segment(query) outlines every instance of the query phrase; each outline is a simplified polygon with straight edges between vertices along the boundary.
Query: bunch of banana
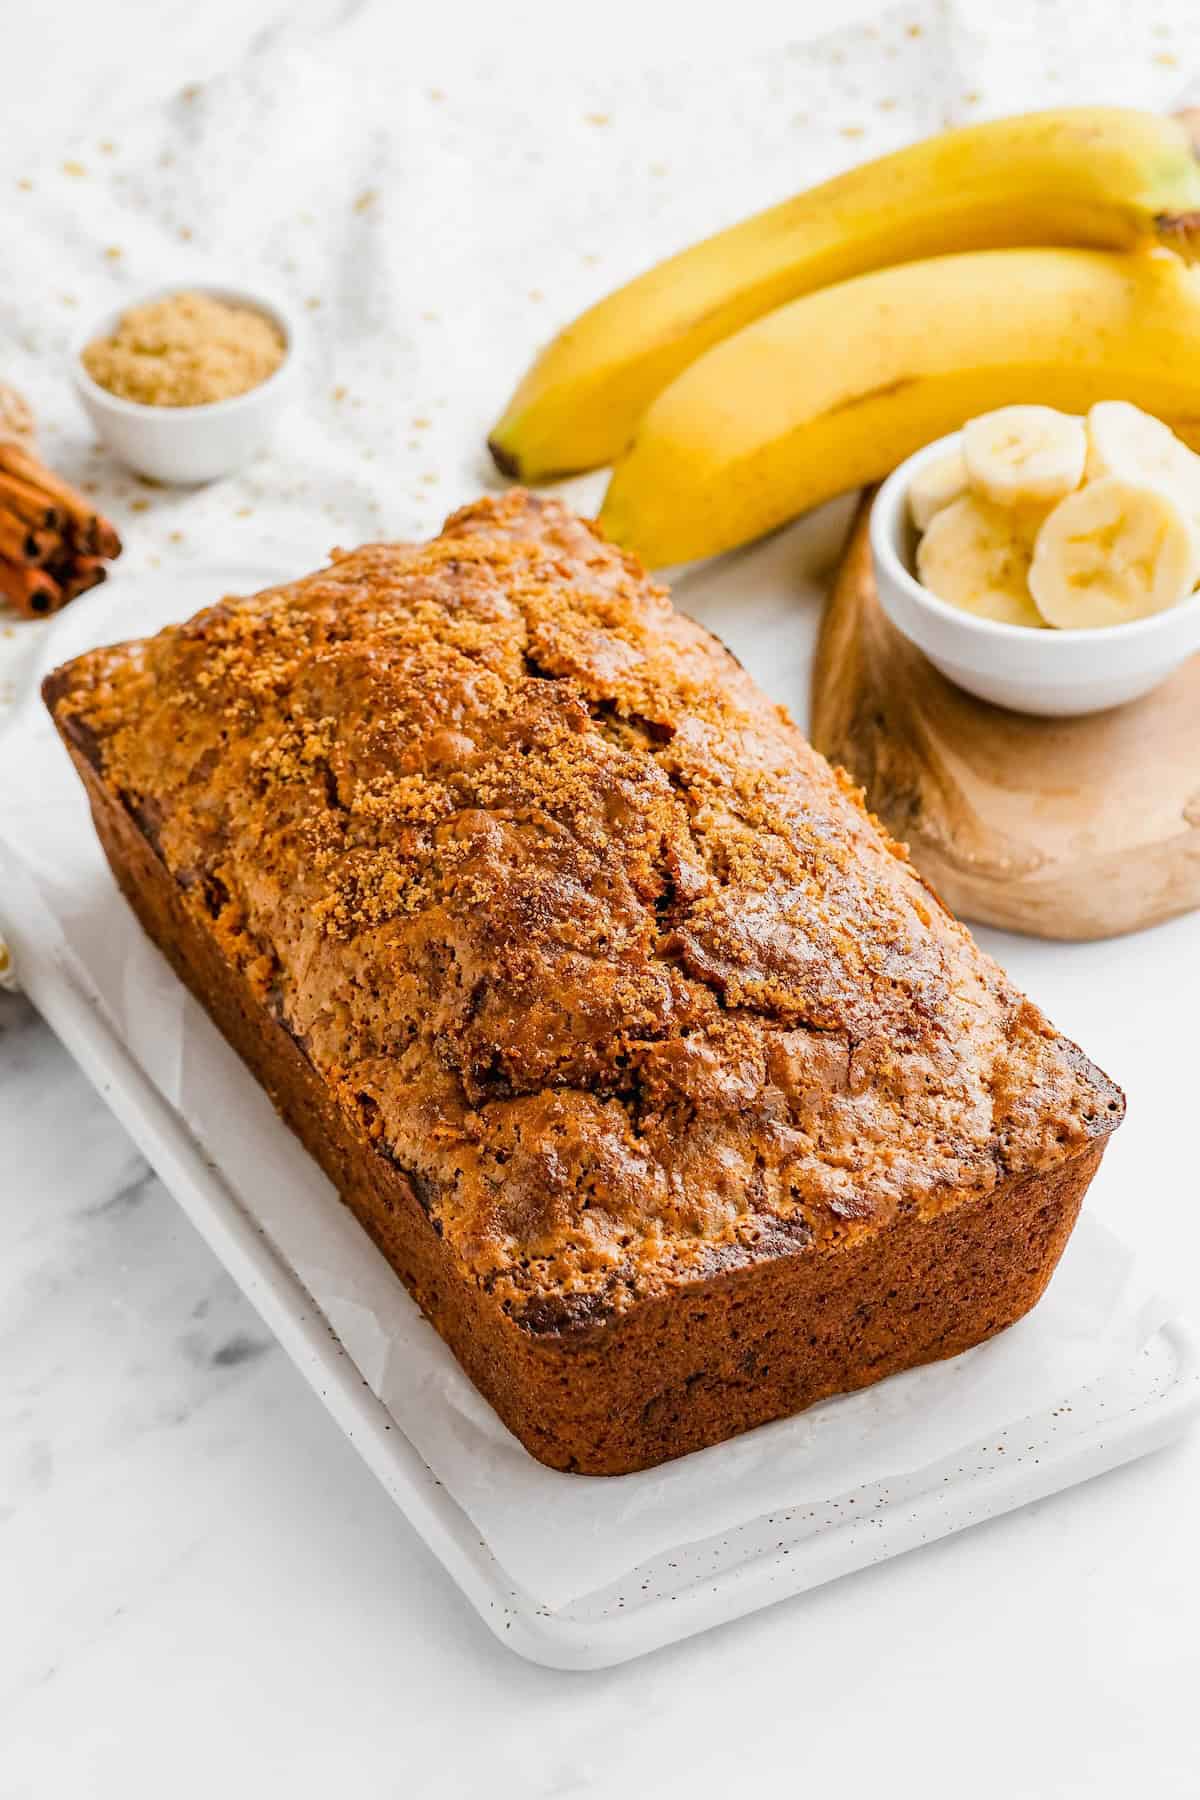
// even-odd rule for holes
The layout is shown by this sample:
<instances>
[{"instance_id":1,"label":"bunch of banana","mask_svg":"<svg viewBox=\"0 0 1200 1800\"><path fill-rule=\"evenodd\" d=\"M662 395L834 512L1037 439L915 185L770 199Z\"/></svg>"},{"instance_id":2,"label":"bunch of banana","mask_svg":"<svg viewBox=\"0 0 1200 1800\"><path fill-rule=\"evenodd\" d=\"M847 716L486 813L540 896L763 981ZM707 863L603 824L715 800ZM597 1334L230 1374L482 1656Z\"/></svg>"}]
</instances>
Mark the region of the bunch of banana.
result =
<instances>
[{"instance_id":1,"label":"bunch of banana","mask_svg":"<svg viewBox=\"0 0 1200 1800\"><path fill-rule=\"evenodd\" d=\"M1035 397L1066 412L1081 413L1102 399L1126 399L1195 436L1200 420L1200 274L1170 255L1039 249L969 253L902 266L827 289L778 310L709 352L681 376L651 407L627 456L617 464L600 518L614 541L637 549L652 567L683 562L734 548L846 488L878 480L919 447L983 412Z\"/></svg>"},{"instance_id":2,"label":"bunch of banana","mask_svg":"<svg viewBox=\"0 0 1200 1800\"><path fill-rule=\"evenodd\" d=\"M501 469L533 481L622 459L602 517L612 533L657 563L685 560L742 542L841 488L881 474L917 443L1003 401L1041 398L1041 370L1065 359L1079 375L1056 398L1077 411L1106 394L1125 394L1185 421L1192 405L1184 368L1169 369L1136 318L1121 326L1122 307L1143 308L1176 347L1194 324L1197 305L1186 282L1143 272L1151 246L1166 244L1186 254L1200 234L1200 167L1183 123L1130 110L1083 108L1012 118L953 131L860 167L682 252L592 308L549 345L519 387L489 441ZM1128 386L1106 378L1110 342L1118 359L1132 340L1144 342ZM1076 262L1065 253L1076 246L1123 253ZM1060 287L1066 292L1040 322L1033 317ZM865 443L883 431L873 455Z\"/></svg>"}]
</instances>

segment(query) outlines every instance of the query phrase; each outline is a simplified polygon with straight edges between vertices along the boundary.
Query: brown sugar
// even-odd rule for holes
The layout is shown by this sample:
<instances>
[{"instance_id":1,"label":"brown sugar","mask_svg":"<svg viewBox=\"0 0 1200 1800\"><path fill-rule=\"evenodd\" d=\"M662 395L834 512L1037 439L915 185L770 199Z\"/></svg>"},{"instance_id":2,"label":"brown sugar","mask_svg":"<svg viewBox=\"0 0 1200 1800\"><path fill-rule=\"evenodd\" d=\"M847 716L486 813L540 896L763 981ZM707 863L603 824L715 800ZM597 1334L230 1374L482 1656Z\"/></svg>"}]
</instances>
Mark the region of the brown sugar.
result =
<instances>
[{"instance_id":1,"label":"brown sugar","mask_svg":"<svg viewBox=\"0 0 1200 1800\"><path fill-rule=\"evenodd\" d=\"M152 406L184 407L208 404L238 396L263 383L280 365L287 351L284 339L276 324L252 307L231 304L204 293L181 292L128 309L111 336L93 340L82 353L83 365L95 383L120 398Z\"/></svg>"}]
</instances>

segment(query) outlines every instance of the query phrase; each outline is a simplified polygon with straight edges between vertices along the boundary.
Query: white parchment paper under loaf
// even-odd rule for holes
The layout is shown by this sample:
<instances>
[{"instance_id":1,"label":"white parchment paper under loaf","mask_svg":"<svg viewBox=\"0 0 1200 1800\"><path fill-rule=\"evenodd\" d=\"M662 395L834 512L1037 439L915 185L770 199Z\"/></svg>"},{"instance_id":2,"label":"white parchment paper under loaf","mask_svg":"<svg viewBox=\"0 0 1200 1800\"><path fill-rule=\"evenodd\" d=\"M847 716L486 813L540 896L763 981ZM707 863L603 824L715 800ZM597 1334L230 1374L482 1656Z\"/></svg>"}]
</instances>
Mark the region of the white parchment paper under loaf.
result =
<instances>
[{"instance_id":1,"label":"white parchment paper under loaf","mask_svg":"<svg viewBox=\"0 0 1200 1800\"><path fill-rule=\"evenodd\" d=\"M0 741L0 852L19 865L22 904L44 907L60 931L70 963L151 1080L185 1119L240 1201L302 1283L376 1394L516 1582L550 1609L601 1588L657 1554L785 1508L832 1500L868 1483L920 1470L1058 1401L1132 1357L1163 1318L1163 1308L1138 1290L1128 1253L1096 1224L1081 1225L1044 1300L1030 1317L996 1340L955 1360L911 1373L658 1469L619 1479L581 1478L550 1472L530 1458L475 1390L235 1055L146 940L116 888L91 828L82 789L40 705L28 703ZM137 635L196 609L202 576L183 582L163 576L115 585L102 604L64 615L52 640L52 662L115 636ZM214 574L215 598L230 585Z\"/></svg>"}]
</instances>

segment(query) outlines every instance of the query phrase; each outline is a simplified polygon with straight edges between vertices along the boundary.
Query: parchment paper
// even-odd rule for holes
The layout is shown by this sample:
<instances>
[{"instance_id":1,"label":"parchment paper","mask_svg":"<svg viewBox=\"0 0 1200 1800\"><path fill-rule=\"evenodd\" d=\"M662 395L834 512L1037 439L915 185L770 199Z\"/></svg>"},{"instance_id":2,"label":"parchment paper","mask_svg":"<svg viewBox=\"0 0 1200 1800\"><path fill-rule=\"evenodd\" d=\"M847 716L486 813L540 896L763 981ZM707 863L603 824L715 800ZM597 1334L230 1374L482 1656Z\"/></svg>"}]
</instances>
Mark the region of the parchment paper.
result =
<instances>
[{"instance_id":1,"label":"parchment paper","mask_svg":"<svg viewBox=\"0 0 1200 1800\"><path fill-rule=\"evenodd\" d=\"M144 938L115 887L94 836L80 785L40 706L31 700L0 739L0 849L20 870L0 891L0 924L5 906L37 903L56 921L72 968L165 1098L178 1108L245 1207L307 1289L371 1387L517 1583L551 1610L606 1585L655 1554L786 1507L831 1500L869 1482L915 1472L1068 1395L1133 1356L1165 1316L1163 1305L1139 1289L1129 1252L1092 1221L1080 1225L1046 1297L1030 1317L999 1338L955 1360L907 1374L658 1469L617 1480L558 1475L532 1460L484 1402L236 1057ZM151 630L237 585L216 573L114 582L112 593L62 616L44 660L50 664L90 644ZM244 587L264 583L270 571L248 571Z\"/></svg>"}]
</instances>

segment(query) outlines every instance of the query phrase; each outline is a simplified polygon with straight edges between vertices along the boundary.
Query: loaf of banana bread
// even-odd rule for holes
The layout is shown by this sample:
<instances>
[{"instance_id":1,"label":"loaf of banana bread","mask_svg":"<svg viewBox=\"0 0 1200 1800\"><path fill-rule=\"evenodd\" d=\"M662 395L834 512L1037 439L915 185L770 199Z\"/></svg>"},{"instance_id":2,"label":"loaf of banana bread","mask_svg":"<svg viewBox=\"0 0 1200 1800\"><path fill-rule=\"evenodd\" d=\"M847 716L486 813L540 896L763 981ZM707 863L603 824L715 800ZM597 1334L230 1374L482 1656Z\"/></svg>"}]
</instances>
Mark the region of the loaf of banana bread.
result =
<instances>
[{"instance_id":1,"label":"loaf of banana bread","mask_svg":"<svg viewBox=\"0 0 1200 1800\"><path fill-rule=\"evenodd\" d=\"M673 610L665 591L561 504L515 492L461 510L431 544L366 546L296 584L219 604L151 638L84 654L48 678L45 697L82 777L111 867L144 926L259 1079L501 1417L535 1457L559 1469L609 1475L648 1466L985 1339L1032 1307L1050 1277L1123 1102L1119 1092L978 949L835 773L711 635Z\"/></svg>"}]
</instances>

